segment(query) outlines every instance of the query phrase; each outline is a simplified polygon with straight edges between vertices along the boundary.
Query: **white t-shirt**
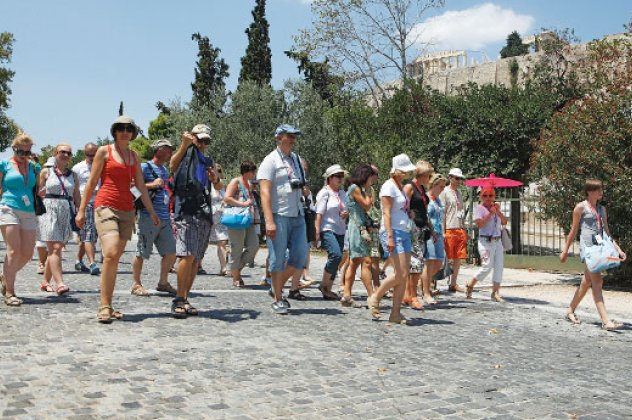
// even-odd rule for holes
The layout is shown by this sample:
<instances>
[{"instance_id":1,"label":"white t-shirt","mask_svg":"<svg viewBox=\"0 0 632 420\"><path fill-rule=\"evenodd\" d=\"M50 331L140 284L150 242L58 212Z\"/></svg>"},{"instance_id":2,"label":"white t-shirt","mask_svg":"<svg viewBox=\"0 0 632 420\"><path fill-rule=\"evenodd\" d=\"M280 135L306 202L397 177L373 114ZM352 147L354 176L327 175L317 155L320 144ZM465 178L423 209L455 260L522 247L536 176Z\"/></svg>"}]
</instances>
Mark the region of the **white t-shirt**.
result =
<instances>
[{"instance_id":1,"label":"white t-shirt","mask_svg":"<svg viewBox=\"0 0 632 420\"><path fill-rule=\"evenodd\" d=\"M300 166L300 158L294 152L290 156L284 155L278 148L265 157L258 170L257 175L257 179L262 180L268 180L272 182L271 197L272 213L287 217L296 217L303 214L303 206L301 201L302 189L292 189L290 181L292 179L303 181L302 172Z\"/></svg>"},{"instance_id":2,"label":"white t-shirt","mask_svg":"<svg viewBox=\"0 0 632 420\"><path fill-rule=\"evenodd\" d=\"M409 207L409 202L404 192L398 188L395 182L391 178L381 186L379 195L380 199L383 197L390 197L394 199L391 211L391 225L393 230L410 231L409 219L407 211ZM382 211L381 230L385 231L384 214Z\"/></svg>"},{"instance_id":3,"label":"white t-shirt","mask_svg":"<svg viewBox=\"0 0 632 420\"><path fill-rule=\"evenodd\" d=\"M345 220L339 215L343 211L347 211L346 200L346 192L341 190L337 193L329 188L325 187L318 192L316 199L316 213L322 215L320 230L323 231L331 231L338 235L345 235L346 227Z\"/></svg>"},{"instance_id":4,"label":"white t-shirt","mask_svg":"<svg viewBox=\"0 0 632 420\"><path fill-rule=\"evenodd\" d=\"M88 163L84 160L73 166L72 170L77 176L79 183L79 188L80 194L82 197L86 185L90 175L92 165L88 165ZM100 178L89 202L94 204L94 200L97 192L100 185Z\"/></svg>"},{"instance_id":5,"label":"white t-shirt","mask_svg":"<svg viewBox=\"0 0 632 420\"><path fill-rule=\"evenodd\" d=\"M479 228L479 236L484 236L501 237L501 220L497 215L493 215L483 227ZM484 205L480 204L474 208L473 214L474 220L479 220L485 218L490 212Z\"/></svg>"}]
</instances>

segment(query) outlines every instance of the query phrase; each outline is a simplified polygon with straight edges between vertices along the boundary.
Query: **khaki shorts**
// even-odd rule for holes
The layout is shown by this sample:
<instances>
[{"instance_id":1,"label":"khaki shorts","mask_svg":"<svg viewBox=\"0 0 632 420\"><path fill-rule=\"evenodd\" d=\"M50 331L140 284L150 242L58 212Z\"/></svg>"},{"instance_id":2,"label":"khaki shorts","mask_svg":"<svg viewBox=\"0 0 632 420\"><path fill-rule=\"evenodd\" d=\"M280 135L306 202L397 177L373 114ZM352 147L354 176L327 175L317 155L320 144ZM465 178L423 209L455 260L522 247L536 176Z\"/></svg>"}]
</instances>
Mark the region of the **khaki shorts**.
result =
<instances>
[{"instance_id":1,"label":"khaki shorts","mask_svg":"<svg viewBox=\"0 0 632 420\"><path fill-rule=\"evenodd\" d=\"M34 212L27 212L11 208L5 205L0 205L0 225L20 225L20 228L24 230L36 230L38 222L36 216Z\"/></svg>"},{"instance_id":2,"label":"khaki shorts","mask_svg":"<svg viewBox=\"0 0 632 420\"><path fill-rule=\"evenodd\" d=\"M127 240L127 241L131 240L135 224L135 211L124 211L102 206L95 209L95 222L98 235L101 237L110 233L118 233L120 239Z\"/></svg>"},{"instance_id":3,"label":"khaki shorts","mask_svg":"<svg viewBox=\"0 0 632 420\"><path fill-rule=\"evenodd\" d=\"M445 252L449 260L463 259L467 259L467 235L464 229L447 229L445 232Z\"/></svg>"}]
</instances>

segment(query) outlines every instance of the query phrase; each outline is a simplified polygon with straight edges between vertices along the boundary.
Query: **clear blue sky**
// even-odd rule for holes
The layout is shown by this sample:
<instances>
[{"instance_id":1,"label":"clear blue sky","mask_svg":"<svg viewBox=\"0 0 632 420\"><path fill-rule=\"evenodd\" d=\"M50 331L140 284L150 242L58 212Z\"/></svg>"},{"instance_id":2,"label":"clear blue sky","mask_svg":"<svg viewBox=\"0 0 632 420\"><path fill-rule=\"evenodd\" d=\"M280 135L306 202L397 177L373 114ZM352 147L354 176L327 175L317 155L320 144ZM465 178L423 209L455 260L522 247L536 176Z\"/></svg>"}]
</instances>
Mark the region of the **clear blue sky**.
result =
<instances>
[{"instance_id":1,"label":"clear blue sky","mask_svg":"<svg viewBox=\"0 0 632 420\"><path fill-rule=\"evenodd\" d=\"M16 39L11 67L16 73L12 86L11 107L7 113L33 137L38 146L66 141L77 147L87 142L107 135L110 123L115 118L120 100L124 101L126 114L132 116L144 129L157 114L154 104L159 100L166 102L174 98L190 99L197 47L190 34L197 32L207 35L230 66L229 90L235 88L239 70L239 61L248 43L244 31L250 23L254 0L186 0L179 2L163 0L56 0L11 0L0 4L0 31L11 31ZM489 3L514 13L532 34L542 27L572 27L583 41L623 31L623 26L632 16L632 0L516 0L512 1L446 0L446 6L432 14L441 15L449 11L464 11ZM267 11L270 28L274 87L280 88L288 78L298 77L295 63L285 57L283 52L292 46L292 35L311 22L309 0L268 0ZM484 48L490 57L495 57L503 43L502 38L484 41ZM446 34L453 40L473 38L460 27L449 27Z\"/></svg>"}]
</instances>

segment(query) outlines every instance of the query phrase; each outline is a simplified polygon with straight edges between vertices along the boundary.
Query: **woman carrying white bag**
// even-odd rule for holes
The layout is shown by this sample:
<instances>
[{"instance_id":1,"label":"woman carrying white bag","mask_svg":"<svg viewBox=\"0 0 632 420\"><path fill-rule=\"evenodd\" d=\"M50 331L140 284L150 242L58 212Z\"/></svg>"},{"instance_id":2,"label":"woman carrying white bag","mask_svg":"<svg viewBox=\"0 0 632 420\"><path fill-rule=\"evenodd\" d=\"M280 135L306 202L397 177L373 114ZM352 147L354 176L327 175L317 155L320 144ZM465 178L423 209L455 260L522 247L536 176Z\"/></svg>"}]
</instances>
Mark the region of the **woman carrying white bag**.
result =
<instances>
[{"instance_id":1,"label":"woman carrying white bag","mask_svg":"<svg viewBox=\"0 0 632 420\"><path fill-rule=\"evenodd\" d=\"M600 268L597 272L591 272L586 258L593 250L588 249L594 246L613 246L618 253L621 261L626 260L626 255L614 241L610 239L610 234L607 221L607 215L605 207L597 202L603 198L603 185L601 181L589 179L585 182L584 191L586 200L579 203L574 207L572 225L564 249L560 255L561 262L566 262L568 255L568 251L576 237L579 229L580 235L580 255L582 262L586 262L583 280L577 289L566 313L566 319L574 324L579 324L580 320L575 313L577 307L589 289L591 289L597 310L602 321L602 328L609 331L623 328L623 323L608 319L602 292L603 280Z\"/></svg>"},{"instance_id":2,"label":"woman carrying white bag","mask_svg":"<svg viewBox=\"0 0 632 420\"><path fill-rule=\"evenodd\" d=\"M248 262L253 260L258 250L259 246L257 231L258 217L258 212L256 208L256 202L253 195L251 181L256 173L256 165L251 161L246 160L240 164L240 176L231 180L226 189L224 200L225 207L223 211L221 222L228 228L228 234L230 241L229 267L233 281L233 286L240 288L245 286L241 276L241 271Z\"/></svg>"}]
</instances>

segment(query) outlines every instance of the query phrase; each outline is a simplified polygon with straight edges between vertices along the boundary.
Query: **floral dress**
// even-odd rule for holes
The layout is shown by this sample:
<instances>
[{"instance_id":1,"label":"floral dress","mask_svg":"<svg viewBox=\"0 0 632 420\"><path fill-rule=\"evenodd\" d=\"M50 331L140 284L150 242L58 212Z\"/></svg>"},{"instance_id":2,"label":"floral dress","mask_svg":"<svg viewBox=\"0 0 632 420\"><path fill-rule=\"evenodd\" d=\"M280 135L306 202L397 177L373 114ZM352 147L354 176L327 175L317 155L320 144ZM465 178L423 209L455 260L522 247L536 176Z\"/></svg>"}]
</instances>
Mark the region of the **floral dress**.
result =
<instances>
[{"instance_id":1,"label":"floral dress","mask_svg":"<svg viewBox=\"0 0 632 420\"><path fill-rule=\"evenodd\" d=\"M40 239L43 241L67 242L72 236L72 231L70 221L71 216L70 203L68 199L62 196L69 196L71 201L74 193L75 185L75 180L72 171L67 171L65 175L56 174L56 168L50 168L45 186L46 196L43 201L47 212L38 217ZM61 182L63 182L64 188L62 188Z\"/></svg>"},{"instance_id":2,"label":"floral dress","mask_svg":"<svg viewBox=\"0 0 632 420\"><path fill-rule=\"evenodd\" d=\"M360 187L352 183L347 192L347 206L349 213L349 222L347 230L349 243L349 250L351 259L363 257L367 257L371 255L371 247L373 240L370 243L361 237L361 227L365 226L368 219L368 215L361 205L355 201L352 195L354 191ZM363 196L365 194L362 190Z\"/></svg>"},{"instance_id":3,"label":"floral dress","mask_svg":"<svg viewBox=\"0 0 632 420\"><path fill-rule=\"evenodd\" d=\"M213 223L211 230L210 237L211 242L225 241L229 240L227 227L220 223L223 212L223 208L222 204L225 196L225 189L224 187L217 191L212 185L211 188L211 199Z\"/></svg>"}]
</instances>

